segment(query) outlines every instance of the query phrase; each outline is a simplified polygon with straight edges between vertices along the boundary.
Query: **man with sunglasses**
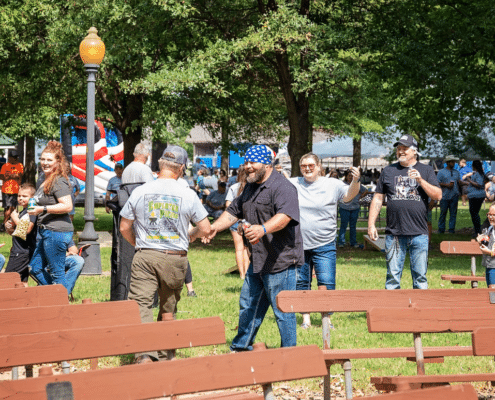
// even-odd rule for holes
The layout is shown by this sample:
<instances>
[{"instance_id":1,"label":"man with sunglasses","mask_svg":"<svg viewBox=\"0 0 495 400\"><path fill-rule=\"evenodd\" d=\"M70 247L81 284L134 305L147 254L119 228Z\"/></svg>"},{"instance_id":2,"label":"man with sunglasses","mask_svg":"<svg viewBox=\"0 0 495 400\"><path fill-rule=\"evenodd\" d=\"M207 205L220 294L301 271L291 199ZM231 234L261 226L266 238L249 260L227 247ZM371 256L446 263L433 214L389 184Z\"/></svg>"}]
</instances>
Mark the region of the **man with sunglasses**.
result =
<instances>
[{"instance_id":1,"label":"man with sunglasses","mask_svg":"<svg viewBox=\"0 0 495 400\"><path fill-rule=\"evenodd\" d=\"M245 169L247 176L247 183L241 195L234 199L225 212L212 225L212 231L207 241L211 240L217 232L227 229L239 220L243 220L245 242L251 253L249 266L245 278L240 297L240 307L238 332L231 345L231 351L241 351L252 350L252 345L269 306L272 307L281 337L281 347L296 346L296 318L294 313L281 313L276 304L276 296L281 290L296 290L296 268L301 266L304 262L302 239L300 228L299 203L296 188L282 175L273 169L274 152L266 145L256 145L249 148L245 156Z\"/></svg>"}]
</instances>

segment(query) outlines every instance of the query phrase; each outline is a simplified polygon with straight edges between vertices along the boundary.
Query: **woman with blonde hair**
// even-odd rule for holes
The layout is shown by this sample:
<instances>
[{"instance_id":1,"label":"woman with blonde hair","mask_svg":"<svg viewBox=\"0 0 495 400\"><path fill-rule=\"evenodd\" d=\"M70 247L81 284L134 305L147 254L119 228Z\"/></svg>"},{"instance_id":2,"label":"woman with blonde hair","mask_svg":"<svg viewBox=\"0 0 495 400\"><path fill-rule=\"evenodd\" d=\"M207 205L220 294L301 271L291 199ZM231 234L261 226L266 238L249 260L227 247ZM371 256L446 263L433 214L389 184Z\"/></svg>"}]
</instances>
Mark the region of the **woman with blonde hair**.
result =
<instances>
[{"instance_id":1,"label":"woman with blonde hair","mask_svg":"<svg viewBox=\"0 0 495 400\"><path fill-rule=\"evenodd\" d=\"M238 231L238 222L230 227L230 230L234 241L236 262L241 279L244 279L250 263L248 251L243 240L243 236ZM241 195L246 184L246 173L242 164L237 171L237 182L230 187L226 199L226 209L234 199Z\"/></svg>"},{"instance_id":2,"label":"woman with blonde hair","mask_svg":"<svg viewBox=\"0 0 495 400\"><path fill-rule=\"evenodd\" d=\"M349 186L340 180L321 176L321 163L319 157L311 152L301 156L300 163L301 177L290 178L290 182L297 188L300 212L300 227L303 240L305 263L302 267L298 268L296 290L311 290L312 269L314 268L318 284L326 286L328 290L335 290L336 272L337 207L339 201L349 202L358 194L360 187L359 179L360 173L358 168L351 167L352 181ZM311 327L309 314L303 314L303 328Z\"/></svg>"},{"instance_id":3,"label":"woman with blonde hair","mask_svg":"<svg viewBox=\"0 0 495 400\"><path fill-rule=\"evenodd\" d=\"M71 188L67 174L69 164L63 152L61 143L54 141L50 141L42 152L40 162L45 179L34 195L37 205L27 211L31 215L37 215L38 232L41 238L37 243L33 256L30 262L30 274L40 285L53 284L61 284L69 290L69 286L65 278L65 263L66 253L73 236L73 225L68 213L72 210Z\"/></svg>"}]
</instances>

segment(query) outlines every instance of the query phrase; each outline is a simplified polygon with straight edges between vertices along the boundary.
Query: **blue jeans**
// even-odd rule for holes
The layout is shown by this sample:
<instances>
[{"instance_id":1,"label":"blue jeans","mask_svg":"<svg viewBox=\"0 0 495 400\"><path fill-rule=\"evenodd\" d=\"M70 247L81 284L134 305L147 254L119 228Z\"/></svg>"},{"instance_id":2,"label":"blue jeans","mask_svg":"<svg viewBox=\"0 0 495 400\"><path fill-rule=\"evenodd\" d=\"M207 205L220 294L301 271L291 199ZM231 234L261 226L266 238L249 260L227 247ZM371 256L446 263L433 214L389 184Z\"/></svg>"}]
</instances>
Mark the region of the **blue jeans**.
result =
<instances>
[{"instance_id":1,"label":"blue jeans","mask_svg":"<svg viewBox=\"0 0 495 400\"><path fill-rule=\"evenodd\" d=\"M485 269L486 271L485 275L486 277L486 281L487 287L488 287L495 284L495 268L487 268Z\"/></svg>"},{"instance_id":2,"label":"blue jeans","mask_svg":"<svg viewBox=\"0 0 495 400\"><path fill-rule=\"evenodd\" d=\"M278 293L284 290L295 290L296 286L296 269L294 265L278 273L268 274L253 273L253 267L251 263L246 274L239 301L240 308L239 317L238 332L232 342L231 350L241 351L252 350L252 346L259 328L264 318L269 306L271 305L275 316L281 338L281 346L284 347L296 346L296 318L294 313L283 313L277 308L276 301L276 297Z\"/></svg>"},{"instance_id":3,"label":"blue jeans","mask_svg":"<svg viewBox=\"0 0 495 400\"><path fill-rule=\"evenodd\" d=\"M65 278L65 265L66 253L69 244L72 240L73 232L58 232L40 228L38 232L41 239L37 243L33 256L30 262L30 273L37 282L42 285L55 284L61 284L69 291L69 286Z\"/></svg>"},{"instance_id":4,"label":"blue jeans","mask_svg":"<svg viewBox=\"0 0 495 400\"><path fill-rule=\"evenodd\" d=\"M387 268L387 275L385 289L400 289L400 282L403 270L406 254L408 251L410 256L410 266L414 289L427 289L428 287L426 275L427 271L428 257L428 235L425 234L421 235L404 235L400 236L386 235L385 248Z\"/></svg>"},{"instance_id":5,"label":"blue jeans","mask_svg":"<svg viewBox=\"0 0 495 400\"><path fill-rule=\"evenodd\" d=\"M312 271L314 267L317 280L318 286L324 285L329 290L335 290L336 274L336 244L335 240L330 243L317 248L304 251L305 262L301 267L297 268L297 273L296 290L311 290Z\"/></svg>"},{"instance_id":6,"label":"blue jeans","mask_svg":"<svg viewBox=\"0 0 495 400\"><path fill-rule=\"evenodd\" d=\"M65 277L67 284L68 295L69 293L70 295L83 268L84 264L84 258L80 256L76 255L71 255L66 257L65 262L65 271L66 269Z\"/></svg>"},{"instance_id":7,"label":"blue jeans","mask_svg":"<svg viewBox=\"0 0 495 400\"><path fill-rule=\"evenodd\" d=\"M0 270L1 272L3 268L6 260L4 256L1 253L0 256Z\"/></svg>"},{"instance_id":8,"label":"blue jeans","mask_svg":"<svg viewBox=\"0 0 495 400\"><path fill-rule=\"evenodd\" d=\"M340 216L341 220L339 234L338 243L344 245L345 243L345 237L347 226L349 223L350 237L350 245L352 246L357 245L356 232L356 227L359 215L359 209L353 210L347 210L339 207Z\"/></svg>"},{"instance_id":9,"label":"blue jeans","mask_svg":"<svg viewBox=\"0 0 495 400\"><path fill-rule=\"evenodd\" d=\"M457 214L459 197L455 195L452 199L444 200L445 199L440 200L440 215L438 221L438 229L441 233L445 232L445 226L447 211L449 211L449 232L455 233L456 216Z\"/></svg>"}]
</instances>

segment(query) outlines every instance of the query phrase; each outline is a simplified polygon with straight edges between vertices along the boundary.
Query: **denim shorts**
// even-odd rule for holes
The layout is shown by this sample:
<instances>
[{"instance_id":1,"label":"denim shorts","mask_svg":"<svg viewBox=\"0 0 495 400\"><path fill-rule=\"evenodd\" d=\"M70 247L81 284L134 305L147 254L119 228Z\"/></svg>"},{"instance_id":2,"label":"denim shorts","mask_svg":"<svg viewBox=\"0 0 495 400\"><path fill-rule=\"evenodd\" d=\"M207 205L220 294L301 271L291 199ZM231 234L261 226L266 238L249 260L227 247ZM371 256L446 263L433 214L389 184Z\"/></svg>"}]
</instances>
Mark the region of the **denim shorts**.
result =
<instances>
[{"instance_id":1,"label":"denim shorts","mask_svg":"<svg viewBox=\"0 0 495 400\"><path fill-rule=\"evenodd\" d=\"M239 222L238 220L236 223L229 228L231 231L237 231Z\"/></svg>"}]
</instances>

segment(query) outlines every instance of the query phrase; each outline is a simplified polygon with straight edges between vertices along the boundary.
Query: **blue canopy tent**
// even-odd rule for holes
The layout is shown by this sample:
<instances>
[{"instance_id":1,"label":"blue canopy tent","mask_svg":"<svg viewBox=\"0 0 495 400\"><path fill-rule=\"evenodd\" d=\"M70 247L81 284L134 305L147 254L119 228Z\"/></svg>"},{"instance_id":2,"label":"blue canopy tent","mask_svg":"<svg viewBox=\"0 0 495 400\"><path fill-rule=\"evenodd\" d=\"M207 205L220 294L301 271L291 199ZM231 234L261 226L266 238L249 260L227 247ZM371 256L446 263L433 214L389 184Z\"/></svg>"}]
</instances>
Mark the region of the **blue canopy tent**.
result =
<instances>
[{"instance_id":1,"label":"blue canopy tent","mask_svg":"<svg viewBox=\"0 0 495 400\"><path fill-rule=\"evenodd\" d=\"M322 159L338 157L353 157L353 141L351 137L339 137L328 141L319 142L313 144L312 151ZM362 138L361 145L361 159L364 160L371 158L381 158L389 155L393 149L393 143L386 145L379 144L367 138Z\"/></svg>"}]
</instances>

